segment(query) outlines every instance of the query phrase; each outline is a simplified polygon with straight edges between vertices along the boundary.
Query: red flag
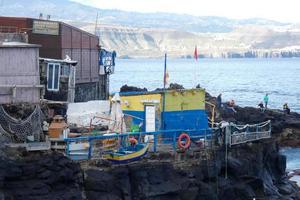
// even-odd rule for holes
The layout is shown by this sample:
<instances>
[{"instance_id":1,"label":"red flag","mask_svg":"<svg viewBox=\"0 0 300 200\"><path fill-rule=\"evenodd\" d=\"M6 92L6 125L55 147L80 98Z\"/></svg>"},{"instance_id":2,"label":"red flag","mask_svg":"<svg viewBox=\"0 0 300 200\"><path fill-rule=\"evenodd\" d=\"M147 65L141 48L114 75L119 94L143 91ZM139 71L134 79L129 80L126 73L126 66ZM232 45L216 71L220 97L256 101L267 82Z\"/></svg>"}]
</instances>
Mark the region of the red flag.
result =
<instances>
[{"instance_id":1,"label":"red flag","mask_svg":"<svg viewBox=\"0 0 300 200\"><path fill-rule=\"evenodd\" d=\"M195 58L197 62L198 58L197 46L195 46L194 54L194 58Z\"/></svg>"}]
</instances>

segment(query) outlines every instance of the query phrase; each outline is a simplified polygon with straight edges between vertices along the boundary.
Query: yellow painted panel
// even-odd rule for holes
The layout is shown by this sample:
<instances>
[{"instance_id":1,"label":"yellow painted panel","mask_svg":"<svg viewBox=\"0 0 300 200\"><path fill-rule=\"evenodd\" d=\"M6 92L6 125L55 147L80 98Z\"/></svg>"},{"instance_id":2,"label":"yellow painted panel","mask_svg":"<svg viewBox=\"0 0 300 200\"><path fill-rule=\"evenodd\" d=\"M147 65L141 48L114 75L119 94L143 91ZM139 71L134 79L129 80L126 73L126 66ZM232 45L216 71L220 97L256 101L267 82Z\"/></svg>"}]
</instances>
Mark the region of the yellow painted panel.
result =
<instances>
[{"instance_id":1,"label":"yellow painted panel","mask_svg":"<svg viewBox=\"0 0 300 200\"><path fill-rule=\"evenodd\" d=\"M121 96L121 100L122 110L133 111L144 111L144 105L147 104L157 104L162 105L161 94L143 94L141 95L123 96Z\"/></svg>"},{"instance_id":2,"label":"yellow painted panel","mask_svg":"<svg viewBox=\"0 0 300 200\"><path fill-rule=\"evenodd\" d=\"M167 91L166 94L166 105L165 110L168 111L192 110L205 110L205 89L191 89L189 90L180 90L182 91L177 90ZM121 96L122 106L122 110L133 111L144 111L144 104L155 104L159 105L159 109L162 109L163 100L162 99L163 94L157 93L159 94L147 94L135 95Z\"/></svg>"},{"instance_id":3,"label":"yellow painted panel","mask_svg":"<svg viewBox=\"0 0 300 200\"><path fill-rule=\"evenodd\" d=\"M191 90L177 91L169 91L166 95L166 105L165 110L167 111L171 111L190 110L204 110L205 108L205 90L201 89L189 89Z\"/></svg>"}]
</instances>

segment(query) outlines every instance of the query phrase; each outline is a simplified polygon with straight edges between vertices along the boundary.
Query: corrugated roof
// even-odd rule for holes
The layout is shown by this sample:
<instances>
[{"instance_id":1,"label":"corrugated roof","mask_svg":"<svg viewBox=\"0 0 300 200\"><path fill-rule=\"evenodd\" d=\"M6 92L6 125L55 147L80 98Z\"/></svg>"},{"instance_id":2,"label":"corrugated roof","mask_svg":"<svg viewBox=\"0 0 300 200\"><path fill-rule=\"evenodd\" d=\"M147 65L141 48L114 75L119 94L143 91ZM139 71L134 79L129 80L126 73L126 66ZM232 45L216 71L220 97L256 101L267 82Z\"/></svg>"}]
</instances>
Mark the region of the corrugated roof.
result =
<instances>
[{"instance_id":1,"label":"corrugated roof","mask_svg":"<svg viewBox=\"0 0 300 200\"><path fill-rule=\"evenodd\" d=\"M50 22L56 22L60 24L68 27L81 32L86 34L92 37L98 38L98 36L96 36L96 35L86 31L82 29L69 24L62 21L53 20L51 19L49 20L36 18L24 17L18 17L4 16L0 16L0 19L11 20L32 20L32 21L34 20Z\"/></svg>"},{"instance_id":2,"label":"corrugated roof","mask_svg":"<svg viewBox=\"0 0 300 200\"><path fill-rule=\"evenodd\" d=\"M68 58L64 59L65 60L57 59L43 58L40 57L39 60L42 62L46 61L47 62L63 63L72 64L74 67L78 62L79 61L72 60Z\"/></svg>"},{"instance_id":3,"label":"corrugated roof","mask_svg":"<svg viewBox=\"0 0 300 200\"><path fill-rule=\"evenodd\" d=\"M14 47L23 48L37 48L41 47L41 45L33 44L26 43L20 42L0 42L0 48L16 48Z\"/></svg>"}]
</instances>

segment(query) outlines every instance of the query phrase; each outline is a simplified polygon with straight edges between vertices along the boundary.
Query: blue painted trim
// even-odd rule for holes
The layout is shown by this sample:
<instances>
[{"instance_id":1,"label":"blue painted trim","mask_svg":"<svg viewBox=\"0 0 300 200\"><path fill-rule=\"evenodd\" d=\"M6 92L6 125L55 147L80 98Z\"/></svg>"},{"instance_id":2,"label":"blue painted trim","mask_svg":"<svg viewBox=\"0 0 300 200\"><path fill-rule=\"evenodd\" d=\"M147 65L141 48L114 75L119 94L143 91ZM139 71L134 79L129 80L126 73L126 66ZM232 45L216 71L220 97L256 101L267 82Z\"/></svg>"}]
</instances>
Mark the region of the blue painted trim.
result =
<instances>
[{"instance_id":1,"label":"blue painted trim","mask_svg":"<svg viewBox=\"0 0 300 200\"><path fill-rule=\"evenodd\" d=\"M146 131L146 105L144 105L144 121L142 129L144 131Z\"/></svg>"},{"instance_id":2,"label":"blue painted trim","mask_svg":"<svg viewBox=\"0 0 300 200\"><path fill-rule=\"evenodd\" d=\"M162 94L165 92L162 90L158 91L141 91L125 92L118 92L110 93L113 95L117 93L119 93L120 96L130 96L139 95L156 94ZM192 89L175 89L177 90L173 89L175 90L166 90L166 92L177 91L181 92L188 91L192 90ZM204 89L202 88L197 89L193 88L194 91L195 90L202 91L200 90L204 91Z\"/></svg>"},{"instance_id":3,"label":"blue painted trim","mask_svg":"<svg viewBox=\"0 0 300 200\"><path fill-rule=\"evenodd\" d=\"M113 135L101 135L91 136L87 136L72 138L65 138L64 141L67 142L73 142L85 140L85 141L90 140L103 139L101 140L117 138L122 138L130 136L145 135L157 135L165 133L175 133L188 132L186 133L193 135L191 136L203 135L205 134L198 134L199 132L203 132L206 130L210 131L213 130L209 128L207 129L197 129L199 130L191 129L186 129L188 130L180 129L164 130L152 132L129 132L120 134L116 133Z\"/></svg>"},{"instance_id":4,"label":"blue painted trim","mask_svg":"<svg viewBox=\"0 0 300 200\"><path fill-rule=\"evenodd\" d=\"M157 135L154 135L154 152L156 152L157 142Z\"/></svg>"},{"instance_id":5,"label":"blue painted trim","mask_svg":"<svg viewBox=\"0 0 300 200\"><path fill-rule=\"evenodd\" d=\"M136 136L140 137L144 135L153 135L154 137L154 152L156 152L157 148L157 143L158 135L166 135L170 134L172 139L174 139L172 141L168 140L163 140L168 138L166 137L162 137L162 143L168 144L169 143L173 143L173 147L175 151L176 149L176 142L178 138L178 137L182 132L186 132L190 135L191 139L210 138L212 137L211 132L212 129L207 129L189 130L175 129L173 130L164 130L152 132L133 132L135 133L130 132L121 134L108 135L88 136L73 138L65 138L64 141L65 141L67 146L66 149L66 154L69 155L70 153L69 148L70 142L88 141L90 145L89 150L88 158L90 159L92 155L92 146L91 144L93 140L102 140L116 138L121 140L122 142L127 137L132 136Z\"/></svg>"},{"instance_id":6,"label":"blue painted trim","mask_svg":"<svg viewBox=\"0 0 300 200\"><path fill-rule=\"evenodd\" d=\"M70 142L87 141L98 140L102 140L116 138L121 139L121 140L125 138L126 137L132 136L153 135L156 140L157 141L157 136L162 134L165 133L170 133L172 134L172 138L174 137L176 142L176 140L181 133L184 132L188 133L190 135L191 139L197 139L204 138L206 134L207 137L211 137L211 129L205 130L207 129L202 129L204 130L172 130L153 132L141 132L127 133L121 134L109 135L89 136L73 138L67 138L63 140L66 142L68 146ZM205 134L205 131L207 131L209 132ZM154 143L156 146L157 143L156 141L156 144Z\"/></svg>"},{"instance_id":7,"label":"blue painted trim","mask_svg":"<svg viewBox=\"0 0 300 200\"><path fill-rule=\"evenodd\" d=\"M90 159L92 155L92 141L89 139L88 141L89 145L88 158Z\"/></svg>"}]
</instances>

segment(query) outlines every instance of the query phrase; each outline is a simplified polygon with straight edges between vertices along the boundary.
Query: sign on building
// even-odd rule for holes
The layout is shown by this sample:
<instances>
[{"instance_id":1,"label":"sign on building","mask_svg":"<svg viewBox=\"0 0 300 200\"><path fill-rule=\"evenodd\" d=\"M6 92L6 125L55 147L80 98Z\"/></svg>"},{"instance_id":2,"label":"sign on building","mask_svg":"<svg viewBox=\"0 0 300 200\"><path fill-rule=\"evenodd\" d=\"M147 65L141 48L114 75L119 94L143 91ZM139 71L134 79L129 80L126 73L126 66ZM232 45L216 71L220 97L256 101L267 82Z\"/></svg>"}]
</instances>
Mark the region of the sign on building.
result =
<instances>
[{"instance_id":1,"label":"sign on building","mask_svg":"<svg viewBox=\"0 0 300 200\"><path fill-rule=\"evenodd\" d=\"M48 21L34 20L33 23L33 31L31 32L38 34L57 35L59 35L59 23L57 22Z\"/></svg>"}]
</instances>

